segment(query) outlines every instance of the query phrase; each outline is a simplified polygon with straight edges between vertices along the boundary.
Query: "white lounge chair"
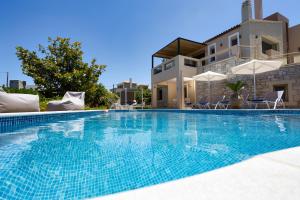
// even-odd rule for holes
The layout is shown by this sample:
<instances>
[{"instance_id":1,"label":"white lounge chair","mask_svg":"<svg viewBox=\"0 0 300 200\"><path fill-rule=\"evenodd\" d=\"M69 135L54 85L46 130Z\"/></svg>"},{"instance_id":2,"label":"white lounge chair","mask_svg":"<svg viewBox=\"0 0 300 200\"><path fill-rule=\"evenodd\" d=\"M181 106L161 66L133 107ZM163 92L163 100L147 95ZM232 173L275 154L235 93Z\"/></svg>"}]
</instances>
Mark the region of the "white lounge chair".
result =
<instances>
[{"instance_id":1,"label":"white lounge chair","mask_svg":"<svg viewBox=\"0 0 300 200\"><path fill-rule=\"evenodd\" d=\"M0 92L0 113L20 112L38 112L40 111L39 102L39 96L37 95L26 94L12 93Z\"/></svg>"},{"instance_id":2,"label":"white lounge chair","mask_svg":"<svg viewBox=\"0 0 300 200\"><path fill-rule=\"evenodd\" d=\"M246 108L244 107L249 108L250 107L250 103L248 99L249 99L249 92L247 90L243 89L241 93L241 95L243 102L243 108Z\"/></svg>"},{"instance_id":3,"label":"white lounge chair","mask_svg":"<svg viewBox=\"0 0 300 200\"><path fill-rule=\"evenodd\" d=\"M85 106L84 100L85 96L85 92L66 92L62 100L56 101L50 101L47 106L47 111L60 111L77 110L83 110Z\"/></svg>"},{"instance_id":4,"label":"white lounge chair","mask_svg":"<svg viewBox=\"0 0 300 200\"><path fill-rule=\"evenodd\" d=\"M229 105L230 107L230 102L226 97L226 95L224 95L220 101L219 100L215 106L215 109L219 108L218 107L222 109L228 109Z\"/></svg>"},{"instance_id":5,"label":"white lounge chair","mask_svg":"<svg viewBox=\"0 0 300 200\"><path fill-rule=\"evenodd\" d=\"M271 109L271 106L274 105L273 108L274 109L276 109L278 105L281 105L284 109L285 107L285 105L283 100L282 97L284 93L284 91L274 91L276 92L271 92L267 93L263 99L256 99L249 102L252 102L250 103L255 105L255 110L259 105L263 104L266 105L268 109Z\"/></svg>"},{"instance_id":6,"label":"white lounge chair","mask_svg":"<svg viewBox=\"0 0 300 200\"><path fill-rule=\"evenodd\" d=\"M285 106L284 102L282 98L284 93L284 91L277 91L277 99L275 100L273 109L276 109L278 105L281 105L284 109L285 107Z\"/></svg>"}]
</instances>

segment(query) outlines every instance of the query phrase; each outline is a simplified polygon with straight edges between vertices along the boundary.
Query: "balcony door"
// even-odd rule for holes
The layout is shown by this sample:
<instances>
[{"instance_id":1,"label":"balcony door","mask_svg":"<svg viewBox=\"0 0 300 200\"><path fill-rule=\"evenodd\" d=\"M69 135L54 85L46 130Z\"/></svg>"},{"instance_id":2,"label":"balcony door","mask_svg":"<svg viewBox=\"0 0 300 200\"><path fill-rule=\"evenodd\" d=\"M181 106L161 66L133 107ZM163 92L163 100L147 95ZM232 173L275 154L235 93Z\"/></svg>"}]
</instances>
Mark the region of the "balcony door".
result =
<instances>
[{"instance_id":1,"label":"balcony door","mask_svg":"<svg viewBox=\"0 0 300 200\"><path fill-rule=\"evenodd\" d=\"M168 107L168 87L166 86L159 86L157 89L157 103L158 107Z\"/></svg>"}]
</instances>

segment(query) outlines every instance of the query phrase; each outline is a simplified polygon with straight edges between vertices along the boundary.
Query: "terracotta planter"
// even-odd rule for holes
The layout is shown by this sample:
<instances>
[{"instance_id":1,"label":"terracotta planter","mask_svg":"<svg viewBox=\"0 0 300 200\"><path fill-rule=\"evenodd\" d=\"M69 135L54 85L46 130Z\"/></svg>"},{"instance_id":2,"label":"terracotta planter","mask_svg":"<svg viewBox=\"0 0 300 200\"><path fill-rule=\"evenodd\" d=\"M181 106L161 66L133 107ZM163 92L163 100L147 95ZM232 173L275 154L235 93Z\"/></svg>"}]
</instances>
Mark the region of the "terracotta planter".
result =
<instances>
[{"instance_id":1,"label":"terracotta planter","mask_svg":"<svg viewBox=\"0 0 300 200\"><path fill-rule=\"evenodd\" d=\"M243 102L242 98L238 95L237 94L233 94L230 99L230 104L232 109L240 109Z\"/></svg>"}]
</instances>

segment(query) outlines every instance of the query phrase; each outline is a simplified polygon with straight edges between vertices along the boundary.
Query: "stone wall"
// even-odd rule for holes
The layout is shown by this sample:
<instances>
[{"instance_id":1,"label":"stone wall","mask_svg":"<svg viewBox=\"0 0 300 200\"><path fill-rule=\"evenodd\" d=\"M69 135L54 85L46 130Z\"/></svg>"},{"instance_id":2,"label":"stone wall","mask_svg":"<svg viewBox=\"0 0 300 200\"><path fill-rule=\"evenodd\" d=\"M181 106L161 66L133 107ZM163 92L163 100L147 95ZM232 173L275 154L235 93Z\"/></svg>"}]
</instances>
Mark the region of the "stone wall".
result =
<instances>
[{"instance_id":1,"label":"stone wall","mask_svg":"<svg viewBox=\"0 0 300 200\"><path fill-rule=\"evenodd\" d=\"M288 101L285 103L287 107L296 108L300 108L300 64L295 65L287 65L280 68L280 70L268 72L256 75L256 83L257 97L262 97L268 92L273 91L273 87L277 85L283 85L287 86L288 90ZM244 82L248 85L244 88L249 92L251 98L253 98L253 75L229 75L228 80L223 81L211 82L211 92L213 97L225 95L230 96L232 92L226 87L226 82L236 82L238 79ZM197 102L201 96L208 96L209 93L208 84L207 82L201 82L197 81L196 86L196 92Z\"/></svg>"}]
</instances>

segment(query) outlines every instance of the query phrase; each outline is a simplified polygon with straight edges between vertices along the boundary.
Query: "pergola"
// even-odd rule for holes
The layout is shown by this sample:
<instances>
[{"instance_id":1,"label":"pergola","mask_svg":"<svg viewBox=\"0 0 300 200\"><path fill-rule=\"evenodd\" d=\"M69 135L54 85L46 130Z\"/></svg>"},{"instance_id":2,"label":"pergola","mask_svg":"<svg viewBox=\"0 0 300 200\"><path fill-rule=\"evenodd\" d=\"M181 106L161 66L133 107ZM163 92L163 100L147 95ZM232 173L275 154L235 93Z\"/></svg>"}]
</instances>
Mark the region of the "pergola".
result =
<instances>
[{"instance_id":1,"label":"pergola","mask_svg":"<svg viewBox=\"0 0 300 200\"><path fill-rule=\"evenodd\" d=\"M152 69L154 66L154 58L163 58L170 59L179 55L186 56L190 56L192 53L202 49L203 47L207 46L206 44L197 42L182 38L179 37L152 55Z\"/></svg>"}]
</instances>

